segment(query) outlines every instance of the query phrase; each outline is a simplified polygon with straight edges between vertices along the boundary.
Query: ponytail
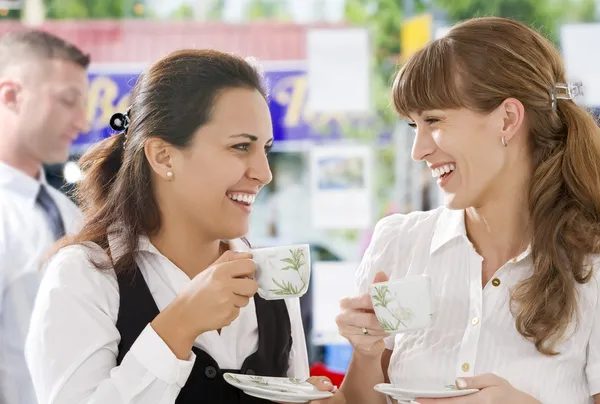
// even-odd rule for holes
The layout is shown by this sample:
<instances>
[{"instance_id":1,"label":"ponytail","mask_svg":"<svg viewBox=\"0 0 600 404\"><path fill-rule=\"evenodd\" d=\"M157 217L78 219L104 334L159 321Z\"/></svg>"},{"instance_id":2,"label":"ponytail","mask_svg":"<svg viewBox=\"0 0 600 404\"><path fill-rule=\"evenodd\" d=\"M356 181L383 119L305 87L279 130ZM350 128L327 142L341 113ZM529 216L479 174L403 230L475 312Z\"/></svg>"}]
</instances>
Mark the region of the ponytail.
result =
<instances>
[{"instance_id":1,"label":"ponytail","mask_svg":"<svg viewBox=\"0 0 600 404\"><path fill-rule=\"evenodd\" d=\"M517 285L512 296L519 309L516 313L516 325L519 332L533 341L540 352L549 355L559 354L554 348L565 336L568 324L577 315L577 292L574 285L587 283L593 274L585 262L586 255L600 252L600 129L591 114L571 101L559 101L555 118L558 130L553 134L544 134L544 145L536 144L534 148L534 170L531 183L529 203L534 237L532 243L533 273L531 277Z\"/></svg>"},{"instance_id":2,"label":"ponytail","mask_svg":"<svg viewBox=\"0 0 600 404\"><path fill-rule=\"evenodd\" d=\"M106 139L98 143L82 156L80 163L81 168L84 174L84 178L80 184L76 195L79 203L84 212L97 209L105 205L118 173L122 165L124 151L125 133L121 132Z\"/></svg>"},{"instance_id":3,"label":"ponytail","mask_svg":"<svg viewBox=\"0 0 600 404\"><path fill-rule=\"evenodd\" d=\"M84 214L85 222L82 230L74 236L67 236L60 240L52 251L50 257L62 248L72 245L90 242L97 244L108 253L108 230L111 224L115 222L116 214L114 204L111 199L122 164L124 152L125 133L121 132L99 142L90 148L80 159L80 164L83 174L83 179L78 185L75 196ZM92 260L93 264L100 269L108 269L109 262Z\"/></svg>"}]
</instances>

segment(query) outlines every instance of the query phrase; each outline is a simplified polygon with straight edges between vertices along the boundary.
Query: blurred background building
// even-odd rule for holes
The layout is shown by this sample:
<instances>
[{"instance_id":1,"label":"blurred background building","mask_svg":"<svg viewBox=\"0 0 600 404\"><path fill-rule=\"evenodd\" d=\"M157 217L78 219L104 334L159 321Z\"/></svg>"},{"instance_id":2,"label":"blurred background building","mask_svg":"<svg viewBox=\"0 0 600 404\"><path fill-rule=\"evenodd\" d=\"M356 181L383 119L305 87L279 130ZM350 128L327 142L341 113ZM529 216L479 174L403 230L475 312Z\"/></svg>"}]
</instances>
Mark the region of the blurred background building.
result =
<instances>
[{"instance_id":1,"label":"blurred background building","mask_svg":"<svg viewBox=\"0 0 600 404\"><path fill-rule=\"evenodd\" d=\"M374 223L386 214L431 209L441 204L440 195L426 167L410 160L412 133L404 123L397 120L390 105L389 88L394 71L412 53L462 19L492 15L516 18L540 29L563 49L570 77L584 80L586 95L582 101L590 108L600 107L600 76L595 41L600 35L600 0L143 0L0 0L0 35L25 25L44 29L72 41L92 55L88 114L92 129L74 143L70 163L46 168L53 185L69 193L81 176L77 163L79 156L94 143L110 135L109 116L128 107L131 88L147 64L179 48L211 48L257 58L263 64L270 91L270 101L276 144L270 156L274 179L256 201L249 238L255 246L309 242L313 247L313 281L310 294L302 300L313 362L324 361L332 368L344 370L349 352L337 336L334 319L340 297L353 293L353 272L369 240ZM334 101L322 101L332 94L343 94L361 108L338 107ZM357 95L350 90L361 86L368 89L366 97ZM333 80L349 74L342 85ZM318 99L311 107L311 93ZM367 42L352 42L364 37Z\"/></svg>"}]
</instances>

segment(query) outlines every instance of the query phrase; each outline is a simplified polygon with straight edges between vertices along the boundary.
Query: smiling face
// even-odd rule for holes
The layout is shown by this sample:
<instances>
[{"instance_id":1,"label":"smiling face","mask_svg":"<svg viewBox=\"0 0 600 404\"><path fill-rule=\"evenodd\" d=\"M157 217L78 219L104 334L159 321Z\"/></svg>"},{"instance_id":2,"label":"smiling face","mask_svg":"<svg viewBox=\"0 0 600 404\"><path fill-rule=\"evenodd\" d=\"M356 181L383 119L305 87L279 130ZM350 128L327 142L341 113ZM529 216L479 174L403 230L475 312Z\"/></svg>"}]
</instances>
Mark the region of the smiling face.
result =
<instances>
[{"instance_id":1,"label":"smiling face","mask_svg":"<svg viewBox=\"0 0 600 404\"><path fill-rule=\"evenodd\" d=\"M504 189L506 172L510 164L501 141L505 128L503 116L506 109L515 106L508 103L490 114L480 114L467 109L428 110L421 113L412 113L409 121L415 132L412 154L413 159L426 162L444 193L446 206L453 209L462 209L483 204L486 199L493 197Z\"/></svg>"},{"instance_id":2,"label":"smiling face","mask_svg":"<svg viewBox=\"0 0 600 404\"><path fill-rule=\"evenodd\" d=\"M272 127L268 103L258 90L244 88L224 89L217 97L209 121L194 133L192 144L188 148L173 152L172 164L174 179L167 184L171 187L166 195L170 198L169 204L177 206L177 210L187 218L190 224L206 232L216 239L230 239L243 236L248 232L249 218L254 200L262 188L271 181L272 177L266 155L273 142Z\"/></svg>"},{"instance_id":3,"label":"smiling face","mask_svg":"<svg viewBox=\"0 0 600 404\"><path fill-rule=\"evenodd\" d=\"M432 42L409 60L396 75L393 88L394 106L401 117L406 119L415 132L412 154L413 160L426 162L444 194L446 206L453 209L480 207L493 199L501 204L517 195L521 201L525 198L533 163L532 143L534 138L530 135L530 118L521 99L531 103L524 89L516 89L504 84L490 84L490 79L495 78L480 70L480 66L470 53L469 37L453 38L456 28L445 37ZM547 104L550 109L550 99L543 99L533 101Z\"/></svg>"}]
</instances>

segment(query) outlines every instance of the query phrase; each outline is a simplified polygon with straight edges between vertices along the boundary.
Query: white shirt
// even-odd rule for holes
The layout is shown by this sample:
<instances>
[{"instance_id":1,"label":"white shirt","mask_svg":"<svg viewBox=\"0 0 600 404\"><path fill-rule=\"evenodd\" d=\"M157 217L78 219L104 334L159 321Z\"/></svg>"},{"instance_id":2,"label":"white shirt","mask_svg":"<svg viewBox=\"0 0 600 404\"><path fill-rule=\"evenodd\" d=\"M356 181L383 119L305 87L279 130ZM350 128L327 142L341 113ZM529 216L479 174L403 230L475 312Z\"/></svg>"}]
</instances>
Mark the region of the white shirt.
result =
<instances>
[{"instance_id":1,"label":"white shirt","mask_svg":"<svg viewBox=\"0 0 600 404\"><path fill-rule=\"evenodd\" d=\"M453 384L456 377L493 373L508 380L514 387L534 397L545 404L593 404L592 396L600 392L600 316L598 271L587 284L577 286L580 320L577 328L572 324L565 341L558 346L559 356L551 357L540 354L532 343L520 335L516 329L515 320L509 309L510 291L516 284L530 275L532 270L532 259L528 250L511 260L498 270L490 282L482 290L482 258L475 250L465 234L464 211L452 211L444 208L426 212L417 212L407 215L393 215L381 220L376 227L373 239L357 272L358 288L365 294L377 271L386 271L391 279L427 274L431 277L436 311L434 323L429 329L399 334L386 340L386 346L393 351L388 373L392 383L411 382L445 385ZM590 256L589 261L596 269L600 260L598 256Z\"/></svg>"},{"instance_id":2,"label":"white shirt","mask_svg":"<svg viewBox=\"0 0 600 404\"><path fill-rule=\"evenodd\" d=\"M45 211L35 203L41 184L45 186L60 211L67 233L73 233L81 223L81 214L75 205L64 195L47 184L43 171L38 180L0 161L0 404L34 404L36 400L23 353L32 308L39 283L41 262L55 241Z\"/></svg>"},{"instance_id":3,"label":"white shirt","mask_svg":"<svg viewBox=\"0 0 600 404\"><path fill-rule=\"evenodd\" d=\"M119 290L114 270L99 272L87 258L107 260L107 255L95 244L91 252L83 246L70 246L60 251L48 264L33 313L30 332L26 346L26 356L40 404L73 404L77 403L112 404L173 404L189 376L195 359L193 352L187 361L179 360L148 324L124 358L120 366L115 366L120 336L116 326L119 308ZM239 317L229 326L222 329L221 334L216 331L207 332L197 338L194 345L211 355L222 369L240 369L243 361L258 349L258 329L254 299L249 305L241 309ZM148 237L140 237L136 261L161 312L191 280L149 242ZM308 360L298 298L286 301L292 329L293 344L290 355L288 376L306 379L309 375ZM109 246L114 257L118 256L118 240L109 239ZM246 247L240 239L231 242L232 250L243 251Z\"/></svg>"}]
</instances>

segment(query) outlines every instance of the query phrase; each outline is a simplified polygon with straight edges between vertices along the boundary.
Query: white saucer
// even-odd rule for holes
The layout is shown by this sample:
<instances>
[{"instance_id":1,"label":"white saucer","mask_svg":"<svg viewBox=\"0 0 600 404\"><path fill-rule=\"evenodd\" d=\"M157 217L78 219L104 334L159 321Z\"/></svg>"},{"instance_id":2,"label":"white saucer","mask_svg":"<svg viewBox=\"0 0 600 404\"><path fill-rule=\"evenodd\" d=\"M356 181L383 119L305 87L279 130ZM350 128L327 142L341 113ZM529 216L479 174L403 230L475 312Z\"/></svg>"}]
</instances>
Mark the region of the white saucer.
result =
<instances>
[{"instance_id":1,"label":"white saucer","mask_svg":"<svg viewBox=\"0 0 600 404\"><path fill-rule=\"evenodd\" d=\"M284 403L307 403L313 400L311 399L309 400L301 398L287 397L280 397L275 395L271 395L252 392L248 391L244 391L244 393L250 396L270 401Z\"/></svg>"},{"instance_id":2,"label":"white saucer","mask_svg":"<svg viewBox=\"0 0 600 404\"><path fill-rule=\"evenodd\" d=\"M478 392L478 389L471 389L459 390L453 385L444 386L434 385L432 387L421 385L409 385L411 384L396 385L384 383L374 386L374 389L379 392L394 397L396 400L399 396L404 399L425 398L447 398L465 396Z\"/></svg>"},{"instance_id":3,"label":"white saucer","mask_svg":"<svg viewBox=\"0 0 600 404\"><path fill-rule=\"evenodd\" d=\"M273 401L296 403L305 403L314 400L329 398L333 396L332 392L320 391L310 383L296 379L256 376L229 373L225 373L224 378L227 383L241 390L246 394Z\"/></svg>"}]
</instances>

